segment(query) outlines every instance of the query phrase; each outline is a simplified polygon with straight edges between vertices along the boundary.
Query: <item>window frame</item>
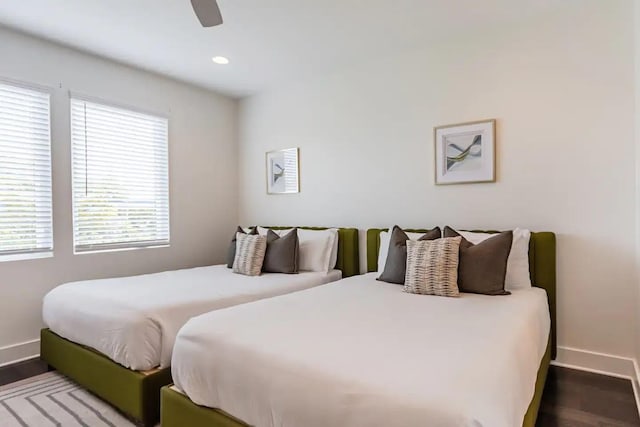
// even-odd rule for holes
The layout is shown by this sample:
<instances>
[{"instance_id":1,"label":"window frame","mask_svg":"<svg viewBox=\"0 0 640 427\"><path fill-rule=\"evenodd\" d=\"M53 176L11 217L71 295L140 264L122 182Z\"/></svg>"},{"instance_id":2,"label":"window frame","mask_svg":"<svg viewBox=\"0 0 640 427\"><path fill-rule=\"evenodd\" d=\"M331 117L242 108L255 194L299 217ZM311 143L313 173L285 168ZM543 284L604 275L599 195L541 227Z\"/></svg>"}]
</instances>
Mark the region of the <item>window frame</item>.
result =
<instances>
[{"instance_id":1,"label":"window frame","mask_svg":"<svg viewBox=\"0 0 640 427\"><path fill-rule=\"evenodd\" d=\"M54 181L53 176L54 172L53 155L53 108L54 88L50 86L0 76L0 84L26 90L40 93L48 98L48 114L46 115L48 122L48 158L49 166L48 170L49 186L49 206L50 210L49 223L49 237L50 245L46 248L41 248L35 247L28 250L10 250L4 251L0 249L0 262L6 262L46 258L53 257L55 248L54 213L54 204L53 189Z\"/></svg>"},{"instance_id":2,"label":"window frame","mask_svg":"<svg viewBox=\"0 0 640 427\"><path fill-rule=\"evenodd\" d=\"M71 190L72 242L73 255L79 255L148 249L167 248L171 246L171 196L170 173L170 118L169 114L111 101L69 90L68 95L69 125ZM73 132L73 100L90 103L109 108L121 109L130 112L151 116L158 119L166 120L166 141L165 145L166 155L166 181L167 217L166 223L167 231L167 240L149 240L134 242L111 243L90 245L76 245L76 197L74 185L75 181Z\"/></svg>"}]
</instances>

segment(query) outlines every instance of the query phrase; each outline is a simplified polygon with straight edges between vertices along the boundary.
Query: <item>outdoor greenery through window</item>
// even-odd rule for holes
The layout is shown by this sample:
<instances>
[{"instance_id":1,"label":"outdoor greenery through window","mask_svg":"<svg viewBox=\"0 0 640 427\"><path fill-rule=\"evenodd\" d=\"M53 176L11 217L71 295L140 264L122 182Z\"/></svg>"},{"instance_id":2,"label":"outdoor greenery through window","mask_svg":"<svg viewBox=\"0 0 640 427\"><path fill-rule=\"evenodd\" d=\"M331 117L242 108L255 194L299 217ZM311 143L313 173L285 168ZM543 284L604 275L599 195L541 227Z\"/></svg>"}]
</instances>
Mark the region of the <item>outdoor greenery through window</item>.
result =
<instances>
[{"instance_id":1,"label":"outdoor greenery through window","mask_svg":"<svg viewBox=\"0 0 640 427\"><path fill-rule=\"evenodd\" d=\"M52 224L50 108L50 94L20 86L0 82L0 259L25 254L47 253L53 250Z\"/></svg>"},{"instance_id":2,"label":"outdoor greenery through window","mask_svg":"<svg viewBox=\"0 0 640 427\"><path fill-rule=\"evenodd\" d=\"M73 185L74 245L75 252L165 245L169 243L168 148L168 120L164 118L73 97L71 101L71 121Z\"/></svg>"}]
</instances>

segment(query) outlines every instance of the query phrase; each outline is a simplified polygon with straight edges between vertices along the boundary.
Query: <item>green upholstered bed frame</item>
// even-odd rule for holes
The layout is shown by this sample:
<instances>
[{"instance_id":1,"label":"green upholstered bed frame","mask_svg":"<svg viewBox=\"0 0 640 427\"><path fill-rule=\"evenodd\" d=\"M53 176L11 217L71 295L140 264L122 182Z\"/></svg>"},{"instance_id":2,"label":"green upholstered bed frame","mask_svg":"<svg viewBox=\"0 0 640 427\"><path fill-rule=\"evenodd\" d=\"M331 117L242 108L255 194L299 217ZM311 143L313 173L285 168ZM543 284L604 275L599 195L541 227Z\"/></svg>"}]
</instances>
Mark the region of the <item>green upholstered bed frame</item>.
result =
<instances>
[{"instance_id":1,"label":"green upholstered bed frame","mask_svg":"<svg viewBox=\"0 0 640 427\"><path fill-rule=\"evenodd\" d=\"M161 392L161 427L248 427L245 423L220 410L196 405L185 395L173 389L169 386L164 386ZM523 427L535 427L538 412L540 405L550 361L550 345L548 345L537 374L535 393L523 420Z\"/></svg>"},{"instance_id":2,"label":"green upholstered bed frame","mask_svg":"<svg viewBox=\"0 0 640 427\"><path fill-rule=\"evenodd\" d=\"M172 382L170 368L161 369L148 372L133 371L122 366L100 353L61 337L48 329L42 329L41 334L41 359L60 372L114 406L140 425L154 426L160 418L160 388ZM341 270L345 278L359 273L359 231L354 228L339 228L338 258L336 268ZM326 229L321 227L298 227L309 229ZM272 227L276 228L292 228L290 227Z\"/></svg>"},{"instance_id":3,"label":"green upholstered bed frame","mask_svg":"<svg viewBox=\"0 0 640 427\"><path fill-rule=\"evenodd\" d=\"M102 399L108 402L132 419L138 423L147 426L153 426L157 422L160 402L159 389L163 386L172 382L170 368L162 369L145 373L128 369L92 349L72 342L54 333L48 329L42 329L41 334L41 358L61 373L67 376Z\"/></svg>"},{"instance_id":4,"label":"green upholstered bed frame","mask_svg":"<svg viewBox=\"0 0 640 427\"><path fill-rule=\"evenodd\" d=\"M556 261L555 234L548 232L532 233L530 245L530 270L533 283L537 286L544 288L548 295L552 324L549 342L540 364L537 376L534 396L523 419L523 427L535 427L550 362L555 353L555 317ZM161 393L161 415L162 427L248 427L245 423L219 410L197 405L183 394L174 390L169 386L164 386ZM380 244L379 236L382 229L369 229L367 233L367 267L370 272L377 271L377 256ZM413 232L426 232L426 229L406 230Z\"/></svg>"},{"instance_id":5,"label":"green upholstered bed frame","mask_svg":"<svg viewBox=\"0 0 640 427\"><path fill-rule=\"evenodd\" d=\"M537 377L535 394L523 421L523 427L534 427L540 405L550 361L556 357L557 348L556 331L556 238L553 232L532 232L529 247L529 256L530 274L533 286L544 288L547 294L550 313L551 327L548 347L542 359ZM378 253L380 246L380 233L388 229L368 229L367 234L367 272L377 272ZM425 233L428 229L408 229L405 231ZM482 230L468 230L474 232L497 233L500 231L492 230L486 231Z\"/></svg>"},{"instance_id":6,"label":"green upholstered bed frame","mask_svg":"<svg viewBox=\"0 0 640 427\"><path fill-rule=\"evenodd\" d=\"M530 274L533 285L544 289L547 293L550 312L551 324L551 334L550 338L551 346L551 358L555 359L557 350L556 331L556 241L555 234L551 232L532 232L531 235L529 249L529 256ZM377 263L380 244L380 233L388 229L368 229L367 234L367 272L375 272L378 268ZM405 229L409 232L426 233L429 229ZM498 231L492 230L488 231L478 230L469 230L474 232L491 233L497 233Z\"/></svg>"}]
</instances>

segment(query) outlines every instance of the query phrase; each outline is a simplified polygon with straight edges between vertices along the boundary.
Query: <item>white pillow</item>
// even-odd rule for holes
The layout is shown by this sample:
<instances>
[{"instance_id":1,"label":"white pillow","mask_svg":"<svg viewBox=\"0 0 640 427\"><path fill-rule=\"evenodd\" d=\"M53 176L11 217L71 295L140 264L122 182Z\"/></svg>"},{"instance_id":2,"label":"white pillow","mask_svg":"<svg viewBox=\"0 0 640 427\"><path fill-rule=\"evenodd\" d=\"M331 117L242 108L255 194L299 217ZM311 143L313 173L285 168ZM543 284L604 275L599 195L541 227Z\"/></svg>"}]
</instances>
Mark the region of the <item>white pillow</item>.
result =
<instances>
[{"instance_id":1,"label":"white pillow","mask_svg":"<svg viewBox=\"0 0 640 427\"><path fill-rule=\"evenodd\" d=\"M300 271L304 271L327 272L334 268L337 261L338 229L316 230L312 230L298 229L299 251L298 265ZM277 234L282 236L289 232L292 228L281 230L273 230ZM258 233L266 236L268 229L263 227L258 227Z\"/></svg>"},{"instance_id":2,"label":"white pillow","mask_svg":"<svg viewBox=\"0 0 640 427\"><path fill-rule=\"evenodd\" d=\"M264 227L258 226L258 234L261 235L266 236L269 229ZM290 229L286 229L288 230L271 230L273 231L280 236L281 236L285 233L282 232L284 231L288 232Z\"/></svg>"},{"instance_id":3,"label":"white pillow","mask_svg":"<svg viewBox=\"0 0 640 427\"><path fill-rule=\"evenodd\" d=\"M380 234L380 244L378 256L378 273L379 275L383 273L385 267L389 249L391 232L389 231L382 231ZM410 240L417 240L426 233L419 233L407 232L405 231ZM391 226L388 230L392 230Z\"/></svg>"},{"instance_id":4,"label":"white pillow","mask_svg":"<svg viewBox=\"0 0 640 427\"><path fill-rule=\"evenodd\" d=\"M333 234L333 241L330 259L329 265L327 271L330 271L336 268L338 253L338 248L339 238L338 229L334 228L326 230Z\"/></svg>"},{"instance_id":5,"label":"white pillow","mask_svg":"<svg viewBox=\"0 0 640 427\"><path fill-rule=\"evenodd\" d=\"M532 286L530 278L529 265L529 252L530 230L517 228L513 230L513 238L511 250L507 262L507 267L505 281L505 290L513 290L530 288ZM477 233L462 231L457 232L470 242L476 244L490 238L494 234L484 233Z\"/></svg>"},{"instance_id":6,"label":"white pillow","mask_svg":"<svg viewBox=\"0 0 640 427\"><path fill-rule=\"evenodd\" d=\"M330 230L304 230L298 229L299 243L299 270L304 271L328 272L330 268L330 264L335 240L338 233Z\"/></svg>"}]
</instances>

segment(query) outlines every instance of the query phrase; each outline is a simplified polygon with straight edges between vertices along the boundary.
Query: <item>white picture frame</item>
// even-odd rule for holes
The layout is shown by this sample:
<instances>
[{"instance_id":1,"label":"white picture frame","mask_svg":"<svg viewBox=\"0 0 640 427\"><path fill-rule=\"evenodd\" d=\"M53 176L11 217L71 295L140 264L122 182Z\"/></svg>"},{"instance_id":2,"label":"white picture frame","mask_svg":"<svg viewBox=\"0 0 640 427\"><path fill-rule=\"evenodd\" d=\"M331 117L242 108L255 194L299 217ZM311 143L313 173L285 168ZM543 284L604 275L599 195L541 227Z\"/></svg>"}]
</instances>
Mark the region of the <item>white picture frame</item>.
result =
<instances>
[{"instance_id":1,"label":"white picture frame","mask_svg":"<svg viewBox=\"0 0 640 427\"><path fill-rule=\"evenodd\" d=\"M496 181L495 167L496 159L496 119L487 120L434 127L435 160L435 185L441 185L471 183L487 183Z\"/></svg>"},{"instance_id":2,"label":"white picture frame","mask_svg":"<svg viewBox=\"0 0 640 427\"><path fill-rule=\"evenodd\" d=\"M266 166L267 194L285 194L300 193L299 164L299 148L290 148L272 151L266 153Z\"/></svg>"}]
</instances>

